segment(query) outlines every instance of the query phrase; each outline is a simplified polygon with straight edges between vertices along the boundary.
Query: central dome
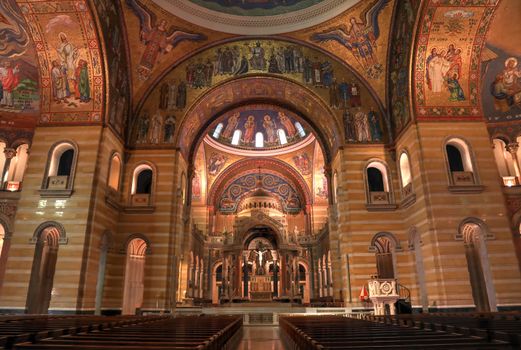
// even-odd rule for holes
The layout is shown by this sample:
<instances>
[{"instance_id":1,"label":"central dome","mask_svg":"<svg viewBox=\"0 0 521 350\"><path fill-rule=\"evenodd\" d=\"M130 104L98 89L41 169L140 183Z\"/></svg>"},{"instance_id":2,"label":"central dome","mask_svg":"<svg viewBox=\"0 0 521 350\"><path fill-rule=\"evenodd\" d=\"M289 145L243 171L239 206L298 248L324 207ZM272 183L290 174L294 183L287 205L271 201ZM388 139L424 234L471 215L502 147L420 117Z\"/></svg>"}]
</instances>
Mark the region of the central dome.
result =
<instances>
[{"instance_id":1,"label":"central dome","mask_svg":"<svg viewBox=\"0 0 521 350\"><path fill-rule=\"evenodd\" d=\"M327 21L360 2L360 0L151 0L167 11L196 25L222 32L243 35L269 35L289 32L311 27Z\"/></svg>"},{"instance_id":2,"label":"central dome","mask_svg":"<svg viewBox=\"0 0 521 350\"><path fill-rule=\"evenodd\" d=\"M324 0L189 0L193 3L202 6L211 10L234 15L247 16L266 16L283 14L307 8L323 1Z\"/></svg>"}]
</instances>

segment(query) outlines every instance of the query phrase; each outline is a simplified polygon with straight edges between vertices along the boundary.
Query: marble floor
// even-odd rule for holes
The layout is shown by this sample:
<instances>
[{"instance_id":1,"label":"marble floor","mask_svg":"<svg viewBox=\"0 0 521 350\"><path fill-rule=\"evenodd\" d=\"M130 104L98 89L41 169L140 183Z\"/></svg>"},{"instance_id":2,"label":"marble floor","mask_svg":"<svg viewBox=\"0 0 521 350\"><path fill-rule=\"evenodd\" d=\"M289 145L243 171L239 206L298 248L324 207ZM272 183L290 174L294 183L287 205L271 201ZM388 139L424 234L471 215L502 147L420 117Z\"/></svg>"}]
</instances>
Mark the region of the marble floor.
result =
<instances>
[{"instance_id":1,"label":"marble floor","mask_svg":"<svg viewBox=\"0 0 521 350\"><path fill-rule=\"evenodd\" d=\"M243 335L242 339L239 343L238 350L283 350L284 348L282 341L280 339L279 331L279 327L275 326L247 326L243 328Z\"/></svg>"}]
</instances>

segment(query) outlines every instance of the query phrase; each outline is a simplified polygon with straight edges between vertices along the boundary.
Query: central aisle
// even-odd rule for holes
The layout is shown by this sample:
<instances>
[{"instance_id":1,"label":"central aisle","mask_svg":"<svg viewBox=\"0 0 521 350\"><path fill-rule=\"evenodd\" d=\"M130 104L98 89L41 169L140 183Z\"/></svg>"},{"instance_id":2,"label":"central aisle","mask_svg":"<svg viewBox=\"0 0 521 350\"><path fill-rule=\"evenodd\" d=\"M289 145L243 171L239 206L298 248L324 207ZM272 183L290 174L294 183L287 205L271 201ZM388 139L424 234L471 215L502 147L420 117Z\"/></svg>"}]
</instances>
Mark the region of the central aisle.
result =
<instances>
[{"instance_id":1,"label":"central aisle","mask_svg":"<svg viewBox=\"0 0 521 350\"><path fill-rule=\"evenodd\" d=\"M243 329L243 336L241 342L239 343L238 350L283 350L284 347L280 339L279 327L273 326L244 326Z\"/></svg>"}]
</instances>

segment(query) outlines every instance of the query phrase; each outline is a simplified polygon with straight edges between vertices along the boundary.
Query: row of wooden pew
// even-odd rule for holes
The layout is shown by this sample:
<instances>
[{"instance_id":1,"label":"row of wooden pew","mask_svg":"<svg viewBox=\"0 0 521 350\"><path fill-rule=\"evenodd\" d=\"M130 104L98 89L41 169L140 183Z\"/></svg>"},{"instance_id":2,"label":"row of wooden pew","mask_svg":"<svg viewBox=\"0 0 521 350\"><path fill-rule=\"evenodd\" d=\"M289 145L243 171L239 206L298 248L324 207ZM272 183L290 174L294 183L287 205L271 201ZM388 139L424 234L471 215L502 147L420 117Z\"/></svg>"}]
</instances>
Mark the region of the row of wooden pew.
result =
<instances>
[{"instance_id":1,"label":"row of wooden pew","mask_svg":"<svg viewBox=\"0 0 521 350\"><path fill-rule=\"evenodd\" d=\"M399 325L406 327L411 327L433 329L438 329L444 331L455 332L474 335L493 340L505 341L521 349L521 313L517 312L509 312L493 313L489 312L487 313L438 313L407 315L387 316L366 316L366 319L383 323Z\"/></svg>"},{"instance_id":2,"label":"row of wooden pew","mask_svg":"<svg viewBox=\"0 0 521 350\"><path fill-rule=\"evenodd\" d=\"M230 348L240 337L242 326L242 316L189 316L173 317L168 315L162 316L115 316L111 317L95 316L39 316L20 316L0 317L0 347L7 349L122 349L208 349L213 350Z\"/></svg>"},{"instance_id":3,"label":"row of wooden pew","mask_svg":"<svg viewBox=\"0 0 521 350\"><path fill-rule=\"evenodd\" d=\"M461 319L454 318L460 325L451 327L451 317L443 318L443 325L431 326L429 322L413 323L415 315L408 315L408 323L401 316L395 317L370 317L363 319L326 315L328 316L296 316L280 317L279 321L283 340L289 349L405 349L518 349L519 347L509 336L501 337L490 337L488 332L473 332L464 330ZM518 323L517 333L521 333L521 323Z\"/></svg>"}]
</instances>

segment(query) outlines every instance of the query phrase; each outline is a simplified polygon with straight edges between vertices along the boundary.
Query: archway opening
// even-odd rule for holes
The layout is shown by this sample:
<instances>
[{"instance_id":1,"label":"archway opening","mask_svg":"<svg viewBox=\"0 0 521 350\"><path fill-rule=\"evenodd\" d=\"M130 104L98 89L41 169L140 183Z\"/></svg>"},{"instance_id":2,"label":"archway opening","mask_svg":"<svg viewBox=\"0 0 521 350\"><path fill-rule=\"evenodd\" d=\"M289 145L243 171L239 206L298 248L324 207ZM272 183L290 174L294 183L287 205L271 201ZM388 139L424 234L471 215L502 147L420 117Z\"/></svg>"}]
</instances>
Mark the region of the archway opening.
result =
<instances>
[{"instance_id":1,"label":"archway opening","mask_svg":"<svg viewBox=\"0 0 521 350\"><path fill-rule=\"evenodd\" d=\"M27 301L26 306L26 312L29 314L43 314L48 312L53 292L53 285L59 246L60 233L57 227L51 226L45 228L37 234L37 238L30 281Z\"/></svg>"},{"instance_id":2,"label":"archway opening","mask_svg":"<svg viewBox=\"0 0 521 350\"><path fill-rule=\"evenodd\" d=\"M482 231L482 228L476 223L469 222L462 225L461 230L465 247L465 254L472 293L474 303L476 307L476 311L483 312L493 311L495 306L491 299L492 280L491 279L485 242L483 241L485 236Z\"/></svg>"},{"instance_id":3,"label":"archway opening","mask_svg":"<svg viewBox=\"0 0 521 350\"><path fill-rule=\"evenodd\" d=\"M144 286L144 278L145 258L147 247L147 243L142 238L134 238L128 242L126 253L126 263L122 313L124 315L131 315L136 314L136 311L141 308L143 302Z\"/></svg>"},{"instance_id":4,"label":"archway opening","mask_svg":"<svg viewBox=\"0 0 521 350\"><path fill-rule=\"evenodd\" d=\"M394 258L394 242L388 237L384 236L380 236L374 241L374 245L376 249L376 260L377 274L378 278L383 279L395 279Z\"/></svg>"}]
</instances>

